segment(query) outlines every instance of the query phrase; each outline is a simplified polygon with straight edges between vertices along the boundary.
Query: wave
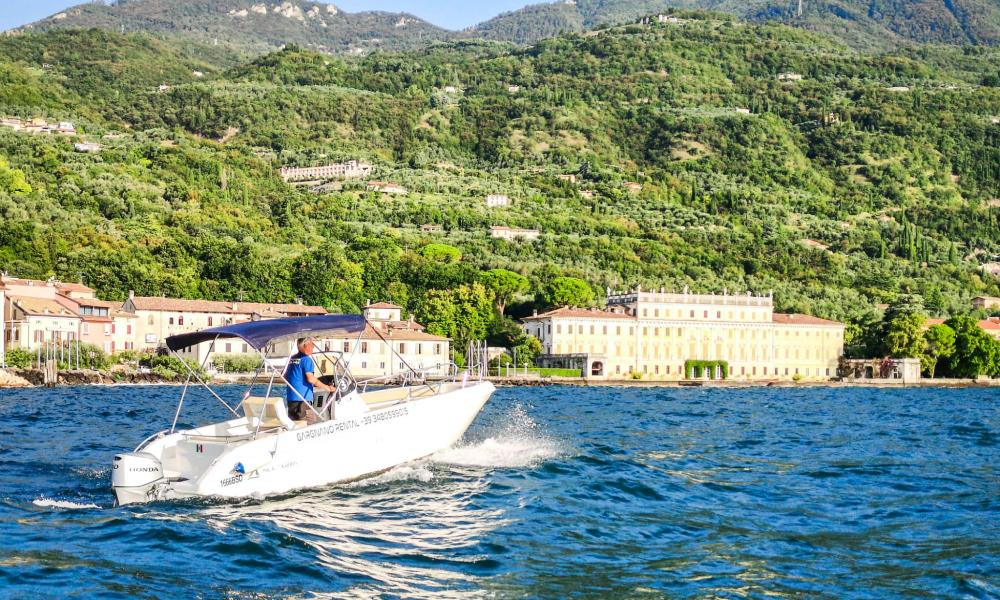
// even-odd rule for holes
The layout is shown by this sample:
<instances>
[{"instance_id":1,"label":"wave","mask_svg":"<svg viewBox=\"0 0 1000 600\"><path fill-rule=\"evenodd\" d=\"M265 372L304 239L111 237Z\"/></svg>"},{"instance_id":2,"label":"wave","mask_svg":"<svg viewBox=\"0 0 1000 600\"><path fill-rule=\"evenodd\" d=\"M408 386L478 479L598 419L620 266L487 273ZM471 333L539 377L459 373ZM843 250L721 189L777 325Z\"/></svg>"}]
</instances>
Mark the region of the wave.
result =
<instances>
[{"instance_id":1,"label":"wave","mask_svg":"<svg viewBox=\"0 0 1000 600\"><path fill-rule=\"evenodd\" d=\"M417 481L426 483L434 479L434 475L432 471L423 464L404 464L393 468L383 473L351 483L351 487L367 487L375 485L409 481Z\"/></svg>"},{"instance_id":2,"label":"wave","mask_svg":"<svg viewBox=\"0 0 1000 600\"><path fill-rule=\"evenodd\" d=\"M98 509L102 507L92 503L83 504L70 501L48 499L43 497L32 501L32 503L36 506L47 508L72 509Z\"/></svg>"},{"instance_id":3,"label":"wave","mask_svg":"<svg viewBox=\"0 0 1000 600\"><path fill-rule=\"evenodd\" d=\"M484 433L486 437L478 441L468 441L438 453L431 457L433 461L452 465L509 468L530 467L564 454L566 450L559 441L546 435L519 404L513 408L502 420L500 426L487 429Z\"/></svg>"}]
</instances>

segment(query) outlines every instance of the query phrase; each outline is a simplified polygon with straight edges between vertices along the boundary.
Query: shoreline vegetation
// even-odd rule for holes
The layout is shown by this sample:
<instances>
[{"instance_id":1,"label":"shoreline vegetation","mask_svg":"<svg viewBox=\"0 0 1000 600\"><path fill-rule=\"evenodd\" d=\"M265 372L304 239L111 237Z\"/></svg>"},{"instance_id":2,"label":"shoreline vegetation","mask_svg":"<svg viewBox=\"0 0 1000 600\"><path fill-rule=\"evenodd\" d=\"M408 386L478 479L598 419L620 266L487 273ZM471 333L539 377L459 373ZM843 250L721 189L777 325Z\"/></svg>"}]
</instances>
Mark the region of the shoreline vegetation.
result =
<instances>
[{"instance_id":1,"label":"shoreline vegetation","mask_svg":"<svg viewBox=\"0 0 1000 600\"><path fill-rule=\"evenodd\" d=\"M825 381L776 381L702 380L663 381L647 381L631 379L613 380L596 380L579 377L500 377L490 376L489 380L501 387L528 387L554 385L589 387L626 387L651 388L696 387L730 388L765 387L1000 387L1000 379L977 378L973 379L944 378L932 379L923 379L915 383L889 379L854 379L844 378ZM89 385L183 385L183 381L163 378L154 373L97 371L93 370L66 370L59 372L58 387ZM15 388L44 387L44 372L36 369L0 369L0 389ZM212 385L246 385L253 379L247 374L222 374L209 380Z\"/></svg>"}]
</instances>

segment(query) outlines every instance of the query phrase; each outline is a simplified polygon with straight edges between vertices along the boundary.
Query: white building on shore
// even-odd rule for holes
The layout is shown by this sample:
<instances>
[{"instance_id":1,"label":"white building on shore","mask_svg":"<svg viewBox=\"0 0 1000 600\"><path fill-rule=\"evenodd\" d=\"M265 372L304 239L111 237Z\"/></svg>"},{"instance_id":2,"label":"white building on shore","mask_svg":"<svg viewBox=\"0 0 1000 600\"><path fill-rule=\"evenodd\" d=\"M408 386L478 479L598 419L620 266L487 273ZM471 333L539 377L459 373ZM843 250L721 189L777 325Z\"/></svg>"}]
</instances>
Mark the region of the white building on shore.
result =
<instances>
[{"instance_id":1,"label":"white building on shore","mask_svg":"<svg viewBox=\"0 0 1000 600\"><path fill-rule=\"evenodd\" d=\"M602 310L565 307L524 319L526 332L540 340L544 349L540 362L548 366L582 369L584 376L599 379L641 378L646 380L669 381L689 379L695 376L718 378L724 375L733 380L791 380L824 381L836 376L839 359L843 353L844 324L807 315L774 313L771 296L650 292L637 290L632 292L609 293L607 309Z\"/></svg>"}]
</instances>

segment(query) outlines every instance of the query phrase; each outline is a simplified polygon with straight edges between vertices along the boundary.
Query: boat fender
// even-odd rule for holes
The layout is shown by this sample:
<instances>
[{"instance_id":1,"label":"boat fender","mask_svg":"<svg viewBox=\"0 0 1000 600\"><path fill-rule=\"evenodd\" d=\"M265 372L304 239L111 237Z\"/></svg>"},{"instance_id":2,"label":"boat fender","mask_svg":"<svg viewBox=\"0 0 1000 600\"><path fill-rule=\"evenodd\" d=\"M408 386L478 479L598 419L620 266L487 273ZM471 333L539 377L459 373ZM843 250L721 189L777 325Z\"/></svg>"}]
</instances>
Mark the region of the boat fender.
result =
<instances>
[{"instance_id":1,"label":"boat fender","mask_svg":"<svg viewBox=\"0 0 1000 600\"><path fill-rule=\"evenodd\" d=\"M162 464L153 454L141 453L128 453L116 455L113 460L112 487L136 487L143 486L163 478Z\"/></svg>"}]
</instances>

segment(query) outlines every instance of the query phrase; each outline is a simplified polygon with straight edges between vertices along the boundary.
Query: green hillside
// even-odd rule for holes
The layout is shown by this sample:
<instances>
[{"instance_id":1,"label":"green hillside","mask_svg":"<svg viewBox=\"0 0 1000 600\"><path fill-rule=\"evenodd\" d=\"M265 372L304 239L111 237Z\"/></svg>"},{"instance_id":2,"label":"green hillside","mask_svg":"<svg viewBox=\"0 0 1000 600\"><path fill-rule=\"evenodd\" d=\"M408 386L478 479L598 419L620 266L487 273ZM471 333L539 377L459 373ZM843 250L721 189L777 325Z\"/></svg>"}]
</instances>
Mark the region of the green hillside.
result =
<instances>
[{"instance_id":1,"label":"green hillside","mask_svg":"<svg viewBox=\"0 0 1000 600\"><path fill-rule=\"evenodd\" d=\"M558 275L584 278L595 290L632 285L718 291L775 290L777 308L866 324L883 304L917 293L934 315L963 311L974 294L1000 295L998 281L979 268L1000 254L1000 52L982 48L929 48L902 55L868 56L799 29L707 18L676 24L622 27L549 39L527 48L473 41L346 61L292 47L227 70L193 78L189 50L160 40L90 31L24 35L0 40L0 114L73 120L86 138L105 145L99 154L75 153L70 138L0 130L0 268L24 277L83 278L105 296L121 298L127 293L287 301L301 294L307 301L351 311L370 297L395 300L431 320L443 304L470 315L490 300L476 283L482 270L501 267L527 275L532 288L509 304L514 315L552 302L557 293L546 287ZM375 178L406 186L407 196L382 196L353 181L321 193L288 186L277 175L278 166L319 164L355 158L376 164ZM509 242L489 237L492 225L538 228L543 234L537 242ZM508 194L514 206L488 210L482 199L489 193ZM486 325L477 321L453 335L465 340ZM803 75L799 81L779 81L787 71ZM442 232L421 231L425 224L441 225Z\"/></svg>"},{"instance_id":2,"label":"green hillside","mask_svg":"<svg viewBox=\"0 0 1000 600\"><path fill-rule=\"evenodd\" d=\"M894 48L905 42L996 45L1000 40L1000 5L994 0L922 0L917 2L898 0L803 0L801 15L797 1L745 0L579 0L572 5L562 2L534 5L487 21L477 28L486 38L533 42L551 35L554 31L580 31L602 25L632 22L652 13L676 9L721 11L751 21L776 21L835 36L856 47Z\"/></svg>"}]
</instances>

